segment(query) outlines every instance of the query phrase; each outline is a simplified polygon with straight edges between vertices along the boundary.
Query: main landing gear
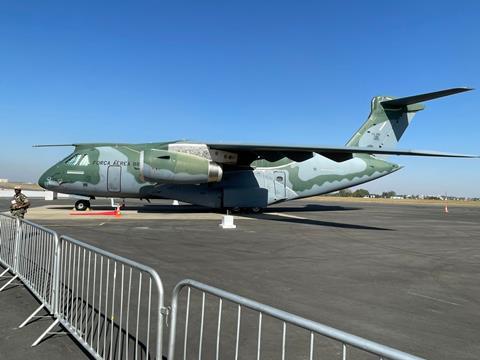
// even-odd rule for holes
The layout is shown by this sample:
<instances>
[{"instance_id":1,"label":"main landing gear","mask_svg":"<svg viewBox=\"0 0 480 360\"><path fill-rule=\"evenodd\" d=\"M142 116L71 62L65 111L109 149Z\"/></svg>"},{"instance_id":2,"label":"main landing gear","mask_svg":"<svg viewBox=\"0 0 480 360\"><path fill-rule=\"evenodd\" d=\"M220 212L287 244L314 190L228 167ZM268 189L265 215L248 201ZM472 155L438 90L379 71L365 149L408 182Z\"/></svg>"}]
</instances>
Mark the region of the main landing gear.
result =
<instances>
[{"instance_id":1,"label":"main landing gear","mask_svg":"<svg viewBox=\"0 0 480 360\"><path fill-rule=\"evenodd\" d=\"M75 204L75 209L78 211L86 211L91 206L90 201L86 200L77 200Z\"/></svg>"},{"instance_id":2,"label":"main landing gear","mask_svg":"<svg viewBox=\"0 0 480 360\"><path fill-rule=\"evenodd\" d=\"M230 210L234 213L241 214L241 213L246 214L252 213L253 214L257 214L262 213L264 209L260 207L251 207L247 208L235 207Z\"/></svg>"}]
</instances>

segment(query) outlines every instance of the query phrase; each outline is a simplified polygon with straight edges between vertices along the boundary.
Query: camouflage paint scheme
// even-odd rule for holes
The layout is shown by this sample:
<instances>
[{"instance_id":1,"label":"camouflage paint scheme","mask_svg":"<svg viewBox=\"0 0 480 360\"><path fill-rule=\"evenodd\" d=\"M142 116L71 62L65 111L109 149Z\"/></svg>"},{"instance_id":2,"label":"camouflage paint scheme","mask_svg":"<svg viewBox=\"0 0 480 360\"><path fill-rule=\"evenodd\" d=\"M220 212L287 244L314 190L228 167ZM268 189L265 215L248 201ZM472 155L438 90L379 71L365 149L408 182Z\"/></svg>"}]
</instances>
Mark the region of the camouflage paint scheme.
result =
<instances>
[{"instance_id":1,"label":"camouflage paint scheme","mask_svg":"<svg viewBox=\"0 0 480 360\"><path fill-rule=\"evenodd\" d=\"M227 144L192 143L187 141L139 144L76 144L74 153L45 172L39 179L39 185L50 190L93 198L98 197L135 198L149 199L162 198L173 199L214 208L252 207L265 207L273 203L324 194L368 182L399 170L400 166L385 160L385 156L391 154L418 155L423 153L397 152L393 150L416 113L425 107L416 100L426 100L467 90L463 88L458 88L395 100L391 97L379 96L372 98L371 112L367 120L347 143L345 148L329 148L269 147ZM425 153L430 156L457 156L451 154Z\"/></svg>"}]
</instances>

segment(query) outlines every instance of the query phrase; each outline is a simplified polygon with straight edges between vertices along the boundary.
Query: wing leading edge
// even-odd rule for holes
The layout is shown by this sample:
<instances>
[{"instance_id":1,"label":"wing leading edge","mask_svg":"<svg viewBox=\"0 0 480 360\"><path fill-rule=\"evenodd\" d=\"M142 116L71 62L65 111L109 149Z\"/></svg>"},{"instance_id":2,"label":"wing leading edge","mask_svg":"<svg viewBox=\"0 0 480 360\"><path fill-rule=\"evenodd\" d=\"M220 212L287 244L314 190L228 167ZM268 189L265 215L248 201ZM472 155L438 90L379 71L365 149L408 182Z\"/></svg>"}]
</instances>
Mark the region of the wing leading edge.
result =
<instances>
[{"instance_id":1,"label":"wing leading edge","mask_svg":"<svg viewBox=\"0 0 480 360\"><path fill-rule=\"evenodd\" d=\"M237 154L235 164L240 165L248 165L253 161L263 159L270 161L277 161L285 157L298 162L304 161L312 157L314 152L338 162L344 161L352 158L354 154L385 155L410 156L442 157L465 158L480 158L480 155L461 154L433 151L415 150L382 149L366 147L352 147L347 146L341 147L319 146L296 146L253 144L206 143L201 146L206 146L212 151L219 150ZM109 145L109 146L132 145L132 144L95 143L97 144L61 144L33 145L37 147L74 146L76 147L97 146ZM188 144L189 142L178 141L171 144ZM149 145L153 147L158 144L153 143L151 144L139 144L142 145ZM222 162L218 157L217 162Z\"/></svg>"}]
</instances>

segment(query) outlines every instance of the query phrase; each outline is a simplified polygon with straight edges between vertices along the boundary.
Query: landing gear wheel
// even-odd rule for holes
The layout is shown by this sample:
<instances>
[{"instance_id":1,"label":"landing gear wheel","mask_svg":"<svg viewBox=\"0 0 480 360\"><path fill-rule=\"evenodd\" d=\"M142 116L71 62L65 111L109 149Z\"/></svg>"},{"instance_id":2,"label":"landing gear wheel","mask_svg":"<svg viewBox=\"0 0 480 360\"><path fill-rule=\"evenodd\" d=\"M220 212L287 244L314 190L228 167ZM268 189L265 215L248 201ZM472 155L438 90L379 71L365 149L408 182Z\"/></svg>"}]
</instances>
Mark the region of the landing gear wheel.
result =
<instances>
[{"instance_id":1,"label":"landing gear wheel","mask_svg":"<svg viewBox=\"0 0 480 360\"><path fill-rule=\"evenodd\" d=\"M263 208L259 207L254 207L250 208L250 211L254 214L258 214L263 212Z\"/></svg>"},{"instance_id":2,"label":"landing gear wheel","mask_svg":"<svg viewBox=\"0 0 480 360\"><path fill-rule=\"evenodd\" d=\"M253 207L251 208L247 207L243 208L239 207L234 207L230 209L229 209L232 213L237 214L250 214L248 213L258 214L262 212L263 210L263 208L259 207Z\"/></svg>"},{"instance_id":3,"label":"landing gear wheel","mask_svg":"<svg viewBox=\"0 0 480 360\"><path fill-rule=\"evenodd\" d=\"M90 201L86 200L78 200L75 204L75 209L78 211L86 211L88 207L89 209L90 207Z\"/></svg>"}]
</instances>

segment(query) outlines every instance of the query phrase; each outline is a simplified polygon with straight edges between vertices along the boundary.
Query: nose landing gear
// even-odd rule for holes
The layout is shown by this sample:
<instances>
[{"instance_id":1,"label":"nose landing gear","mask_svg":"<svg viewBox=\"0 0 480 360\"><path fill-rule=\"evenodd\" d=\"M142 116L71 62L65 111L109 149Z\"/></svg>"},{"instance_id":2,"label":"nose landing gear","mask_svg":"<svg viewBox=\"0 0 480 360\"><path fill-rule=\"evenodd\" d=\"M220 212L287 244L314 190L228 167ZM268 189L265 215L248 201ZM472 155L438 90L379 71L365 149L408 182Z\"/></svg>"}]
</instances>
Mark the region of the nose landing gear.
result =
<instances>
[{"instance_id":1,"label":"nose landing gear","mask_svg":"<svg viewBox=\"0 0 480 360\"><path fill-rule=\"evenodd\" d=\"M86 211L91 206L90 201L86 200L77 200L75 204L75 209L78 211Z\"/></svg>"}]
</instances>

